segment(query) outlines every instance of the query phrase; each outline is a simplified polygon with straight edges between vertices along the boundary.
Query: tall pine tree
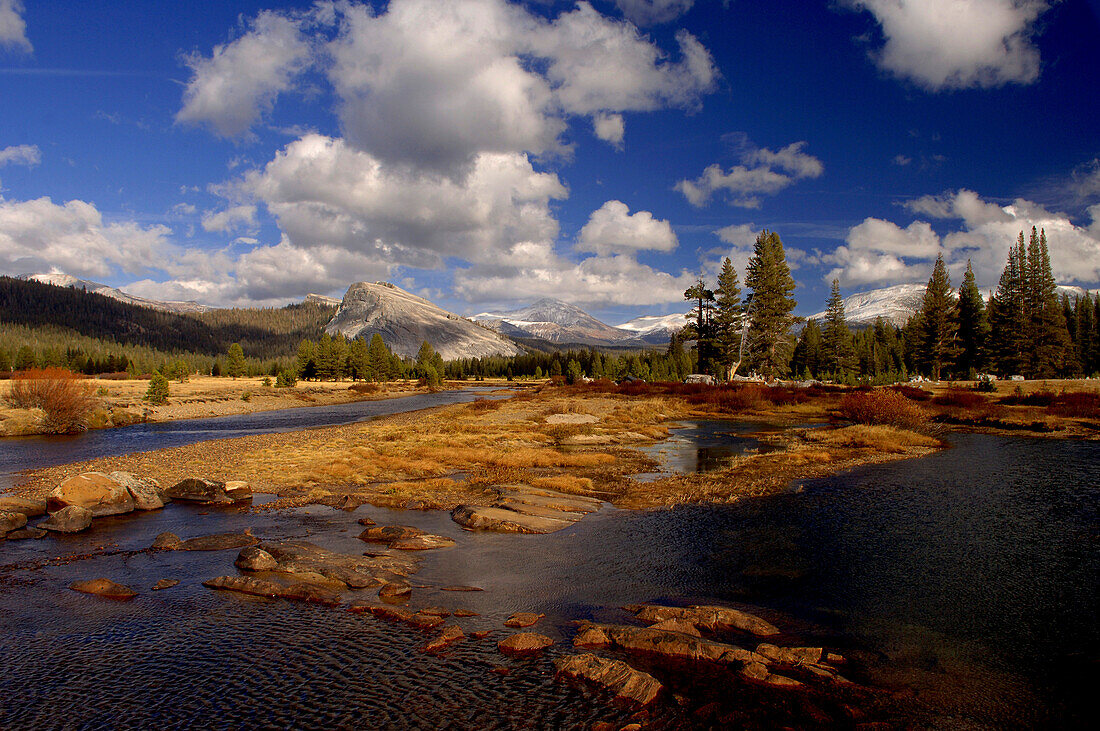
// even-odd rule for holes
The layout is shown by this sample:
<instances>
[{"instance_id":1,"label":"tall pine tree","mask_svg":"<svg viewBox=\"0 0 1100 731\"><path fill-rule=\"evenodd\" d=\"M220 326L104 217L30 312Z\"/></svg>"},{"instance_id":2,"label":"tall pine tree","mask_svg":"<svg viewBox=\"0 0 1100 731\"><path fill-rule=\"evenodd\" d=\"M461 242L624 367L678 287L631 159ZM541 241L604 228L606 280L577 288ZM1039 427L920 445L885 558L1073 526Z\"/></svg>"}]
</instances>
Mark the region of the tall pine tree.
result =
<instances>
[{"instance_id":1,"label":"tall pine tree","mask_svg":"<svg viewBox=\"0 0 1100 731\"><path fill-rule=\"evenodd\" d=\"M852 336L846 321L843 300L840 293L838 280L834 279L831 286L831 292L827 305L823 338L823 345L826 368L838 379L856 367L855 354L853 349Z\"/></svg>"},{"instance_id":2,"label":"tall pine tree","mask_svg":"<svg viewBox=\"0 0 1100 731\"><path fill-rule=\"evenodd\" d=\"M1028 290L1031 295L1030 332L1032 340L1030 378L1051 378L1064 374L1067 369L1067 358L1070 348L1070 339L1064 312L1057 296L1057 287L1051 269L1045 231L1040 231L1038 237L1033 226L1031 237L1033 241L1028 250Z\"/></svg>"},{"instance_id":3,"label":"tall pine tree","mask_svg":"<svg viewBox=\"0 0 1100 731\"><path fill-rule=\"evenodd\" d=\"M713 291L707 288L701 276L694 285L686 290L684 294L685 299L695 302L695 306L686 316L689 320L689 325L685 328L684 337L696 341L698 371L702 373L713 374L715 370L714 315L715 296Z\"/></svg>"},{"instance_id":4,"label":"tall pine tree","mask_svg":"<svg viewBox=\"0 0 1100 731\"><path fill-rule=\"evenodd\" d=\"M950 280L941 254L935 263L932 275L926 287L919 314L918 345L917 361L934 380L940 380L941 371L952 369L954 363L954 339L956 335L957 324Z\"/></svg>"},{"instance_id":5,"label":"tall pine tree","mask_svg":"<svg viewBox=\"0 0 1100 731\"><path fill-rule=\"evenodd\" d=\"M989 328L983 299L978 289L970 261L968 261L962 284L959 289L956 311L958 326L958 340L959 344L957 366L959 373L968 376L985 368L985 350L989 332Z\"/></svg>"},{"instance_id":6,"label":"tall pine tree","mask_svg":"<svg viewBox=\"0 0 1100 731\"><path fill-rule=\"evenodd\" d=\"M740 365L740 349L742 337L742 309L738 276L730 260L727 256L718 277L717 286L714 292L715 302L714 325L714 339L719 361L722 367L723 377L730 381Z\"/></svg>"},{"instance_id":7,"label":"tall pine tree","mask_svg":"<svg viewBox=\"0 0 1100 731\"><path fill-rule=\"evenodd\" d=\"M1025 373L1029 363L1030 321L1026 304L1026 250L1022 230L1016 244L1010 248L1008 259L990 303L989 316L991 329L990 338L992 363L1000 374L1006 376Z\"/></svg>"},{"instance_id":8,"label":"tall pine tree","mask_svg":"<svg viewBox=\"0 0 1100 731\"><path fill-rule=\"evenodd\" d=\"M753 255L748 263L745 280L746 286L752 289L752 300L748 308L749 326L748 340L751 363L763 374L770 377L787 374L793 342L790 332L791 328L799 320L792 313L797 304L792 295L796 285L790 273L782 243L778 234L764 230L756 239Z\"/></svg>"}]
</instances>

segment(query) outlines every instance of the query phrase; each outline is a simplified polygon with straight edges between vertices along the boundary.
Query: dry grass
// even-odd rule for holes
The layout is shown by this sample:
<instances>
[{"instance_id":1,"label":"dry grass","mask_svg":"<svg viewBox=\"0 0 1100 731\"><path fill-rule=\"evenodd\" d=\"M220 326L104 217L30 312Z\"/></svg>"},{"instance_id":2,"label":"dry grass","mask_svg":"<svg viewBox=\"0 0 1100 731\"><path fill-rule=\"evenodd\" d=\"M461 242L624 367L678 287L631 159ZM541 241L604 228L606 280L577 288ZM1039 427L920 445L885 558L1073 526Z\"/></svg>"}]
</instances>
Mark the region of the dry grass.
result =
<instances>
[{"instance_id":1,"label":"dry grass","mask_svg":"<svg viewBox=\"0 0 1100 731\"><path fill-rule=\"evenodd\" d=\"M13 374L5 400L11 407L19 409L40 409L44 412L42 432L52 434L68 434L87 430L92 412L97 403L91 385L81 377L67 370L58 368L20 370Z\"/></svg>"},{"instance_id":2,"label":"dry grass","mask_svg":"<svg viewBox=\"0 0 1100 731\"><path fill-rule=\"evenodd\" d=\"M588 494L592 492L594 484L592 478L583 478L572 475L560 475L551 477L538 477L530 480L530 484L536 487L549 489L565 493L578 494Z\"/></svg>"},{"instance_id":3,"label":"dry grass","mask_svg":"<svg viewBox=\"0 0 1100 731\"><path fill-rule=\"evenodd\" d=\"M880 452L899 453L915 447L936 447L941 444L937 439L917 432L879 425L863 425L859 424L836 429L826 429L808 430L804 433L807 441L826 446L876 450Z\"/></svg>"}]
</instances>

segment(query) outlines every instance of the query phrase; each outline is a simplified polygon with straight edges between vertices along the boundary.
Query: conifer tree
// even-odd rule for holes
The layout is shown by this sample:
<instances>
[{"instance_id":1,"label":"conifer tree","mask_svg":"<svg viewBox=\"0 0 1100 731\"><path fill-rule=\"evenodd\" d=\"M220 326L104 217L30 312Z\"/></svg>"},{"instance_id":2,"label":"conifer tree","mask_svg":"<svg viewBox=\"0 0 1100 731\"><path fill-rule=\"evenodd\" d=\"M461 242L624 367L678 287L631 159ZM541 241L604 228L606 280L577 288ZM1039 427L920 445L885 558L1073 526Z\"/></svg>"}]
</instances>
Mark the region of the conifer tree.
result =
<instances>
[{"instance_id":1,"label":"conifer tree","mask_svg":"<svg viewBox=\"0 0 1100 731\"><path fill-rule=\"evenodd\" d=\"M226 373L233 379L243 376L245 372L245 360L242 347L239 343L234 343L228 347Z\"/></svg>"},{"instance_id":2,"label":"conifer tree","mask_svg":"<svg viewBox=\"0 0 1100 731\"><path fill-rule=\"evenodd\" d=\"M824 357L826 367L837 379L855 367L853 346L851 333L845 318L844 304L840 292L838 279L833 279L831 286L831 293L827 305L824 331L822 336Z\"/></svg>"},{"instance_id":3,"label":"conifer tree","mask_svg":"<svg viewBox=\"0 0 1100 731\"><path fill-rule=\"evenodd\" d=\"M957 365L959 373L969 377L971 373L983 370L985 366L985 351L989 330L983 299L977 285L970 261L968 261L962 284L959 289L956 311L959 344Z\"/></svg>"},{"instance_id":4,"label":"conifer tree","mask_svg":"<svg viewBox=\"0 0 1100 731\"><path fill-rule=\"evenodd\" d=\"M730 380L736 372L740 364L739 354L742 337L742 309L738 276L729 257L726 257L718 277L715 294L714 336L715 344L725 380Z\"/></svg>"},{"instance_id":5,"label":"conifer tree","mask_svg":"<svg viewBox=\"0 0 1100 731\"><path fill-rule=\"evenodd\" d=\"M790 329L799 320L792 313L798 302L792 297L795 286L785 255L782 243L778 234L764 230L756 239L753 255L747 266L745 285L752 290L752 300L748 307L749 327L748 335L750 360L759 371L769 377L781 376L787 372L793 345Z\"/></svg>"},{"instance_id":6,"label":"conifer tree","mask_svg":"<svg viewBox=\"0 0 1100 731\"><path fill-rule=\"evenodd\" d=\"M821 329L816 319L810 319L803 329L792 355L791 369L796 376L804 378L816 378L820 375L824 349Z\"/></svg>"},{"instance_id":7,"label":"conifer tree","mask_svg":"<svg viewBox=\"0 0 1100 731\"><path fill-rule=\"evenodd\" d=\"M375 381L388 381L396 375L391 368L391 354L379 333L373 333L368 351L368 365L371 379Z\"/></svg>"},{"instance_id":8,"label":"conifer tree","mask_svg":"<svg viewBox=\"0 0 1100 731\"><path fill-rule=\"evenodd\" d=\"M1024 374L1028 365L1028 350L1030 323L1025 301L1026 297L1025 289L1026 255L1023 232L1021 230L1016 244L1010 248L1008 259L990 303L989 313L990 325L991 358L997 370L1003 375Z\"/></svg>"},{"instance_id":9,"label":"conifer tree","mask_svg":"<svg viewBox=\"0 0 1100 731\"><path fill-rule=\"evenodd\" d=\"M954 365L954 339L956 335L957 324L950 280L941 254L935 262L932 275L927 284L919 313L918 348L918 362L934 380L940 380L941 370L948 370Z\"/></svg>"},{"instance_id":10,"label":"conifer tree","mask_svg":"<svg viewBox=\"0 0 1100 731\"><path fill-rule=\"evenodd\" d=\"M1062 375L1065 370L1070 341L1065 316L1057 295L1057 287L1052 272L1044 229L1036 238L1034 226L1032 232L1034 250L1029 246L1028 270L1030 279L1028 289L1031 294L1032 301L1030 334L1032 339L1030 378L1050 378Z\"/></svg>"},{"instance_id":11,"label":"conifer tree","mask_svg":"<svg viewBox=\"0 0 1100 731\"><path fill-rule=\"evenodd\" d=\"M308 380L316 377L317 373L316 354L316 347L314 342L308 339L303 339L298 346L296 361L296 376L304 380Z\"/></svg>"},{"instance_id":12,"label":"conifer tree","mask_svg":"<svg viewBox=\"0 0 1100 731\"><path fill-rule=\"evenodd\" d=\"M713 291L707 288L701 276L694 285L686 290L684 294L685 299L695 302L695 306L686 316L690 322L684 333L685 339L694 339L696 343L698 371L702 373L713 373L715 356L714 330L713 326L715 297Z\"/></svg>"}]
</instances>

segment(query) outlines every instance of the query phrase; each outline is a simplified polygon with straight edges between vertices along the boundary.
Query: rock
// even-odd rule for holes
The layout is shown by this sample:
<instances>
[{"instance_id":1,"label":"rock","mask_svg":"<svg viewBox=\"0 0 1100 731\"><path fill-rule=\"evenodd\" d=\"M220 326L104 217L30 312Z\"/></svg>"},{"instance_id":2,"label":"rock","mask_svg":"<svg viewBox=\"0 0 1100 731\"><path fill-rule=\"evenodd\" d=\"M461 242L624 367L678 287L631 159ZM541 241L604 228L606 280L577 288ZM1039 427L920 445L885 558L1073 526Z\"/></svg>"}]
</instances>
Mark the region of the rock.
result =
<instances>
[{"instance_id":1,"label":"rock","mask_svg":"<svg viewBox=\"0 0 1100 731\"><path fill-rule=\"evenodd\" d=\"M156 536L151 546L152 549L161 550L176 550L182 542L179 536L171 532L162 532Z\"/></svg>"},{"instance_id":2,"label":"rock","mask_svg":"<svg viewBox=\"0 0 1100 731\"><path fill-rule=\"evenodd\" d=\"M515 654L520 655L540 652L555 643L552 639L544 635L533 633L517 633L506 638L498 643L498 650L506 654Z\"/></svg>"},{"instance_id":3,"label":"rock","mask_svg":"<svg viewBox=\"0 0 1100 731\"><path fill-rule=\"evenodd\" d=\"M504 509L479 506L459 505L451 513L452 520L470 529L490 530L501 532L532 534L543 534L557 531L572 525L572 521L528 515Z\"/></svg>"},{"instance_id":4,"label":"rock","mask_svg":"<svg viewBox=\"0 0 1100 731\"><path fill-rule=\"evenodd\" d=\"M584 513L571 512L535 505L510 498L501 498L494 502L492 507L501 508L528 515L577 522L584 518Z\"/></svg>"},{"instance_id":5,"label":"rock","mask_svg":"<svg viewBox=\"0 0 1100 731\"><path fill-rule=\"evenodd\" d=\"M670 619L681 619L702 628L714 631L734 629L760 636L769 636L779 634L779 630L773 625L758 617L732 608L713 606L692 605L686 608L651 605L643 605L639 607L630 607L630 611L636 611L638 620L649 623L655 623Z\"/></svg>"},{"instance_id":6,"label":"rock","mask_svg":"<svg viewBox=\"0 0 1100 731\"><path fill-rule=\"evenodd\" d=\"M135 509L140 510L153 510L163 508L165 504L165 497L157 481L149 478L139 478L127 472L116 471L109 474L110 478L125 488L133 500Z\"/></svg>"},{"instance_id":7,"label":"rock","mask_svg":"<svg viewBox=\"0 0 1100 731\"><path fill-rule=\"evenodd\" d=\"M470 637L476 640L480 640L483 639L489 635L489 631L483 631L475 631L470 633Z\"/></svg>"},{"instance_id":8,"label":"rock","mask_svg":"<svg viewBox=\"0 0 1100 731\"><path fill-rule=\"evenodd\" d=\"M66 533L74 533L83 531L91 525L92 519L92 511L80 506L72 505L53 512L48 519L38 524L37 527L45 530Z\"/></svg>"},{"instance_id":9,"label":"rock","mask_svg":"<svg viewBox=\"0 0 1100 731\"><path fill-rule=\"evenodd\" d=\"M245 576L222 576L203 582L204 586L215 589L232 591L249 595L285 599L333 606L339 604L341 600L338 594L330 590L300 582L286 586L273 582Z\"/></svg>"},{"instance_id":10,"label":"rock","mask_svg":"<svg viewBox=\"0 0 1100 731\"><path fill-rule=\"evenodd\" d=\"M428 614L421 612L416 612L408 619L409 624L418 628L427 630L435 628L444 623L444 618L436 615Z\"/></svg>"},{"instance_id":11,"label":"rock","mask_svg":"<svg viewBox=\"0 0 1100 731\"><path fill-rule=\"evenodd\" d=\"M235 562L235 566L240 569L247 571L271 571L277 569L278 563L272 555L265 551L254 546L247 546L241 549Z\"/></svg>"},{"instance_id":12,"label":"rock","mask_svg":"<svg viewBox=\"0 0 1100 731\"><path fill-rule=\"evenodd\" d=\"M769 685L779 687L795 687L803 685L800 682L780 675L773 674L765 663L756 661L747 663L743 666L740 672L741 676L747 679Z\"/></svg>"},{"instance_id":13,"label":"rock","mask_svg":"<svg viewBox=\"0 0 1100 731\"><path fill-rule=\"evenodd\" d=\"M694 624L682 619L668 619L651 626L651 629L672 631L690 635L701 638L701 634Z\"/></svg>"},{"instance_id":14,"label":"rock","mask_svg":"<svg viewBox=\"0 0 1100 731\"><path fill-rule=\"evenodd\" d=\"M78 581L70 584L69 588L76 591L118 600L128 600L137 596L137 592L130 588L105 578L99 578L85 581Z\"/></svg>"},{"instance_id":15,"label":"rock","mask_svg":"<svg viewBox=\"0 0 1100 731\"><path fill-rule=\"evenodd\" d=\"M419 535L408 537L398 539L389 544L389 548L400 550L431 550L441 548L451 547L455 545L455 540L444 536L424 533Z\"/></svg>"},{"instance_id":16,"label":"rock","mask_svg":"<svg viewBox=\"0 0 1100 731\"><path fill-rule=\"evenodd\" d=\"M843 664L847 662L845 658L841 655L836 653L827 653L826 656L825 661L831 664Z\"/></svg>"},{"instance_id":17,"label":"rock","mask_svg":"<svg viewBox=\"0 0 1100 731\"><path fill-rule=\"evenodd\" d=\"M295 582L285 587L278 596L288 600L319 604L327 606L335 606L340 604L342 600L337 592L303 582Z\"/></svg>"},{"instance_id":18,"label":"rock","mask_svg":"<svg viewBox=\"0 0 1100 731\"><path fill-rule=\"evenodd\" d=\"M390 526L377 526L368 528L359 535L360 540L368 542L387 543L387 544L399 539L420 535L425 532L412 526L394 525Z\"/></svg>"},{"instance_id":19,"label":"rock","mask_svg":"<svg viewBox=\"0 0 1100 731\"><path fill-rule=\"evenodd\" d=\"M358 524L364 526L372 526L377 525L375 521L368 517L364 517L357 520Z\"/></svg>"},{"instance_id":20,"label":"rock","mask_svg":"<svg viewBox=\"0 0 1100 731\"><path fill-rule=\"evenodd\" d=\"M451 615L450 611L441 607L426 607L420 609L418 613L424 614L428 614L443 617L447 617ZM456 616L459 616L456 612Z\"/></svg>"},{"instance_id":21,"label":"rock","mask_svg":"<svg viewBox=\"0 0 1100 731\"><path fill-rule=\"evenodd\" d=\"M186 478L166 490L166 494L170 499L207 504L227 504L241 500L250 499L252 494L247 484L235 481L230 483L199 478ZM238 497L232 497L231 492Z\"/></svg>"},{"instance_id":22,"label":"rock","mask_svg":"<svg viewBox=\"0 0 1100 731\"><path fill-rule=\"evenodd\" d=\"M453 616L461 618L479 616L478 613L465 609L457 609L453 612Z\"/></svg>"},{"instance_id":23,"label":"rock","mask_svg":"<svg viewBox=\"0 0 1100 731\"><path fill-rule=\"evenodd\" d=\"M662 690L662 684L649 674L636 670L626 663L621 661L602 658L590 653L557 658L554 663L559 676L583 679L601 686L612 692L617 700L629 701L645 706L655 701Z\"/></svg>"},{"instance_id":24,"label":"rock","mask_svg":"<svg viewBox=\"0 0 1100 731\"><path fill-rule=\"evenodd\" d=\"M459 626L455 625L448 625L442 629L439 635L427 643L423 649L426 652L436 652L444 649L452 644L465 638L465 634Z\"/></svg>"},{"instance_id":25,"label":"rock","mask_svg":"<svg viewBox=\"0 0 1100 731\"><path fill-rule=\"evenodd\" d=\"M755 651L775 662L797 665L805 663L819 663L824 652L823 648L795 647L782 648L768 643L761 643Z\"/></svg>"},{"instance_id":26,"label":"rock","mask_svg":"<svg viewBox=\"0 0 1100 731\"><path fill-rule=\"evenodd\" d=\"M69 478L47 496L47 511L53 513L70 506L78 506L89 510L93 518L126 513L133 511L135 506L134 501L127 489L103 472L89 472Z\"/></svg>"},{"instance_id":27,"label":"rock","mask_svg":"<svg viewBox=\"0 0 1100 731\"><path fill-rule=\"evenodd\" d=\"M494 488L501 498L534 506L566 512L581 513L588 513L597 512L601 506L601 502L595 499L581 496L568 495L550 490L519 485L504 485Z\"/></svg>"},{"instance_id":28,"label":"rock","mask_svg":"<svg viewBox=\"0 0 1100 731\"><path fill-rule=\"evenodd\" d=\"M537 623L537 622L546 615L527 612L514 612L504 623L505 626L515 628L522 628L531 626Z\"/></svg>"},{"instance_id":29,"label":"rock","mask_svg":"<svg viewBox=\"0 0 1100 731\"><path fill-rule=\"evenodd\" d=\"M4 496L0 498L0 512L11 512L20 513L29 518L36 517L46 514L46 505L45 501L31 499L14 496Z\"/></svg>"},{"instance_id":30,"label":"rock","mask_svg":"<svg viewBox=\"0 0 1100 731\"><path fill-rule=\"evenodd\" d=\"M378 596L385 602L392 603L407 601L411 595L411 587L405 583L386 583L380 588Z\"/></svg>"},{"instance_id":31,"label":"rock","mask_svg":"<svg viewBox=\"0 0 1100 731\"><path fill-rule=\"evenodd\" d=\"M549 425L560 424L578 425L598 423L600 419L596 416L588 414L564 413L557 413L545 417L544 422Z\"/></svg>"},{"instance_id":32,"label":"rock","mask_svg":"<svg viewBox=\"0 0 1100 731\"><path fill-rule=\"evenodd\" d=\"M577 647L610 647L696 661L708 661L723 664L743 665L754 662L768 663L767 658L754 652L735 646L681 633L655 629L613 625L589 624L584 626L573 642Z\"/></svg>"},{"instance_id":33,"label":"rock","mask_svg":"<svg viewBox=\"0 0 1100 731\"><path fill-rule=\"evenodd\" d=\"M10 541L30 539L41 539L47 535L47 531L41 529L36 527L24 527L24 528L13 531L4 536L5 539Z\"/></svg>"},{"instance_id":34,"label":"rock","mask_svg":"<svg viewBox=\"0 0 1100 731\"><path fill-rule=\"evenodd\" d=\"M395 576L408 576L418 569L418 561L405 555L390 555L366 557L343 554L325 549L305 541L286 541L277 543L261 543L258 547L271 555L279 564L273 571L295 574L318 574L326 578L342 582L352 589L365 588L393 582Z\"/></svg>"},{"instance_id":35,"label":"rock","mask_svg":"<svg viewBox=\"0 0 1100 731\"><path fill-rule=\"evenodd\" d=\"M484 591L484 589L474 586L457 585L451 586L441 587L440 591L463 592L477 592Z\"/></svg>"},{"instance_id":36,"label":"rock","mask_svg":"<svg viewBox=\"0 0 1100 731\"><path fill-rule=\"evenodd\" d=\"M180 580L170 579L160 579L151 588L151 590L156 591L172 588L180 583Z\"/></svg>"},{"instance_id":37,"label":"rock","mask_svg":"<svg viewBox=\"0 0 1100 731\"><path fill-rule=\"evenodd\" d=\"M373 616L390 621L394 621L409 622L414 614L410 610L400 607L372 606L367 609Z\"/></svg>"},{"instance_id":38,"label":"rock","mask_svg":"<svg viewBox=\"0 0 1100 731\"><path fill-rule=\"evenodd\" d=\"M0 538L9 533L23 528L27 523L27 516L19 512L5 512L0 512Z\"/></svg>"},{"instance_id":39,"label":"rock","mask_svg":"<svg viewBox=\"0 0 1100 731\"><path fill-rule=\"evenodd\" d=\"M196 537L185 540L180 540L171 533L158 535L153 547L168 550L197 551L210 551L236 549L257 544L260 540L249 534L243 534L227 533ZM157 543L164 536L164 544L158 545ZM171 541L174 536L177 541Z\"/></svg>"}]
</instances>

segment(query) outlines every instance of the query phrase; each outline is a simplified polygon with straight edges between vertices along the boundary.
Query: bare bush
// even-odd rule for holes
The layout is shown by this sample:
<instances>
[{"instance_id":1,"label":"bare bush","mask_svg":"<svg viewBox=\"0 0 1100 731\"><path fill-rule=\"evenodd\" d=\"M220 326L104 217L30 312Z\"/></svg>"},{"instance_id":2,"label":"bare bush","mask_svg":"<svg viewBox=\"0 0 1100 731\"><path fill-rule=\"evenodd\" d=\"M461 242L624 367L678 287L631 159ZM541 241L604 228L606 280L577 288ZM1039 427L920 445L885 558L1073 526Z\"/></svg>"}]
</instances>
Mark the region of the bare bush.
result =
<instances>
[{"instance_id":1,"label":"bare bush","mask_svg":"<svg viewBox=\"0 0 1100 731\"><path fill-rule=\"evenodd\" d=\"M89 419L96 402L92 393L92 387L77 375L67 370L56 368L22 370L13 374L11 390L5 399L10 406L23 409L40 408L46 413L43 427L46 432L59 434L80 432L88 429Z\"/></svg>"}]
</instances>

